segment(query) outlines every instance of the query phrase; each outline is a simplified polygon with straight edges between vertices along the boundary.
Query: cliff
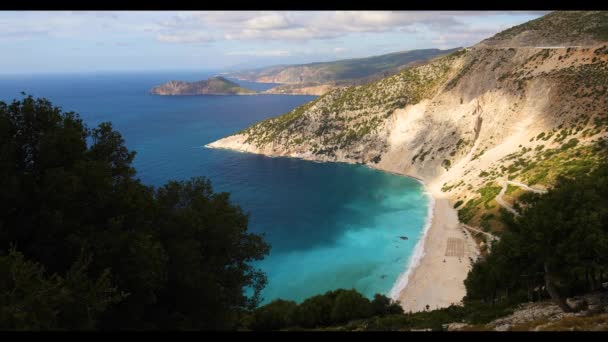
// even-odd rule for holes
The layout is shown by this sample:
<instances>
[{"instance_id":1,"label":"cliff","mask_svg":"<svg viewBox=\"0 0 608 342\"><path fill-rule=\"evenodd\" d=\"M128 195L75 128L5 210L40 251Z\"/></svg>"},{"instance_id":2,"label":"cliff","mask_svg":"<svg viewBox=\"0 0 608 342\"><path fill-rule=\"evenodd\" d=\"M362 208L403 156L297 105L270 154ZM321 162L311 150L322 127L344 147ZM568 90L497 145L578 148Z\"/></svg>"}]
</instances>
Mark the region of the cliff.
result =
<instances>
[{"instance_id":1,"label":"cliff","mask_svg":"<svg viewBox=\"0 0 608 342\"><path fill-rule=\"evenodd\" d=\"M286 114L260 122L242 131L207 145L216 148L225 148L275 156L289 156L312 160L365 164L380 169L421 178L432 188L439 189L458 207L460 221L499 234L503 228L497 218L500 205L496 200L504 180L509 179L542 188L549 187L558 175L579 172L593 167L600 158L605 158L608 132L608 45L601 35L587 34L591 27L601 31L605 25L604 14L578 12L576 21L571 14L556 12L521 26L503 32L469 49L463 49L366 85L336 89ZM531 46L520 47L522 34L533 29L537 37L561 37L560 32L569 32L567 27L557 31L555 21L564 16L572 22L587 21L578 31L578 37L570 36L568 43L585 44L577 47L551 48L534 44L556 43L554 40L526 40ZM524 191L508 192L510 202Z\"/></svg>"}]
</instances>

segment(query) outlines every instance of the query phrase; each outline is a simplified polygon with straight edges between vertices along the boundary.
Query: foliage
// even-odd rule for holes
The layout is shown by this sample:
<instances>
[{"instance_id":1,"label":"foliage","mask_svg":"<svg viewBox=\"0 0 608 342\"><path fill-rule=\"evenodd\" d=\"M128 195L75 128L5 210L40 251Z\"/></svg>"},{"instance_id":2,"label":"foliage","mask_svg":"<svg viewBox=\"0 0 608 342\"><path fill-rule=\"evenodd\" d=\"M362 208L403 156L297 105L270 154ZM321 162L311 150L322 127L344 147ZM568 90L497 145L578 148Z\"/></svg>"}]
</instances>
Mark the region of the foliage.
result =
<instances>
[{"instance_id":1,"label":"foliage","mask_svg":"<svg viewBox=\"0 0 608 342\"><path fill-rule=\"evenodd\" d=\"M249 327L254 330L276 330L294 325L295 321L295 313L297 306L295 302L278 299L253 311L253 320L249 323Z\"/></svg>"},{"instance_id":2,"label":"foliage","mask_svg":"<svg viewBox=\"0 0 608 342\"><path fill-rule=\"evenodd\" d=\"M23 269L18 288L32 289L26 293L7 291L0 308L10 329L226 329L235 327L241 312L257 305L260 291L265 284L265 275L250 264L268 253L269 247L260 236L247 232L248 217L240 208L231 204L228 193L214 193L210 183L204 178L170 182L156 190L140 183L131 164L136 154L125 147L123 137L107 122L89 130L76 113L65 113L45 99L35 99L30 96L8 104L0 102L0 201L0 255L7 254L12 245L24 256L20 260L14 252L4 259L3 275L16 265ZM26 315L18 308L22 305L36 306L36 310ZM1 290L15 288L15 283L5 282ZM253 295L244 295L245 288L251 288ZM40 291L50 294L45 299L39 296ZM117 292L129 295L118 297Z\"/></svg>"},{"instance_id":3,"label":"foliage","mask_svg":"<svg viewBox=\"0 0 608 342\"><path fill-rule=\"evenodd\" d=\"M521 216L507 218L506 222L509 228L492 248L492 253L479 261L474 265L465 282L467 290L467 298L487 301L492 303L500 299L508 299L525 292L530 299L533 289L540 286L546 286L553 300L563 306L563 297L599 289L603 276L608 269L608 184L608 165L604 164L588 174L579 174L575 177L559 177L555 186L545 195L531 195L524 199L525 204Z\"/></svg>"},{"instance_id":4,"label":"foliage","mask_svg":"<svg viewBox=\"0 0 608 342\"><path fill-rule=\"evenodd\" d=\"M0 330L52 330L75 329L82 330L95 328L100 315L107 307L124 299L127 295L119 292L111 285L110 273L107 269L96 279L89 278L87 271L91 259L81 256L71 267L64 278L56 274L48 275L42 265L25 259L24 255L12 247L7 256L0 256Z\"/></svg>"},{"instance_id":5,"label":"foliage","mask_svg":"<svg viewBox=\"0 0 608 342\"><path fill-rule=\"evenodd\" d=\"M461 222L467 223L482 209L478 205L483 204L485 209L490 209L491 207L489 204L500 192L502 188L501 186L494 186L492 182L488 182L481 188L476 191L481 195L479 197L470 199L465 205L464 207L458 210L458 217Z\"/></svg>"},{"instance_id":6,"label":"foliage","mask_svg":"<svg viewBox=\"0 0 608 342\"><path fill-rule=\"evenodd\" d=\"M404 69L393 75L367 84L334 89L318 98L283 115L265 120L237 133L245 135L245 142L260 148L272 143L291 149L309 148L311 152L317 155L335 156L335 151L347 149L355 145L364 143L369 146L374 146L374 155L380 154L385 146L384 140L379 134L386 120L396 109L404 107L409 104L416 104L433 94L447 79L454 60L459 54L439 57L425 65ZM449 169L451 162L446 159L444 166ZM424 155L419 159L424 162ZM358 155L363 152L353 152ZM310 142L311 146L305 146Z\"/></svg>"},{"instance_id":7,"label":"foliage","mask_svg":"<svg viewBox=\"0 0 608 342\"><path fill-rule=\"evenodd\" d=\"M303 329L309 329L340 325L348 322L375 316L381 316L403 314L402 306L383 295L376 294L371 302L355 290L338 289L334 291L329 291L322 295L317 295L306 299L298 305L294 302L279 299L253 310L249 323L245 324L249 329L258 330Z\"/></svg>"}]
</instances>

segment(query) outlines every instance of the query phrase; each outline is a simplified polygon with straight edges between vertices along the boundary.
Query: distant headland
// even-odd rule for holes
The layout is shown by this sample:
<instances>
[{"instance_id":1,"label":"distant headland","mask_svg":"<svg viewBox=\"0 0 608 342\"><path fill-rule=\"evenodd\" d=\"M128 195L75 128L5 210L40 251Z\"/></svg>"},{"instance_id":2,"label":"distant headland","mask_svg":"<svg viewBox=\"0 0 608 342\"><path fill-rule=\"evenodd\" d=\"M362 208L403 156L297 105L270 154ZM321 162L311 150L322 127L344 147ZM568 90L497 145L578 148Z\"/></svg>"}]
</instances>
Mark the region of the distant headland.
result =
<instances>
[{"instance_id":1,"label":"distant headland","mask_svg":"<svg viewBox=\"0 0 608 342\"><path fill-rule=\"evenodd\" d=\"M191 82L177 81L173 80L158 86L152 88L150 92L155 95L168 95L172 96L181 95L253 95L257 93L252 90L244 88L235 83L221 76L217 76L206 80Z\"/></svg>"}]
</instances>

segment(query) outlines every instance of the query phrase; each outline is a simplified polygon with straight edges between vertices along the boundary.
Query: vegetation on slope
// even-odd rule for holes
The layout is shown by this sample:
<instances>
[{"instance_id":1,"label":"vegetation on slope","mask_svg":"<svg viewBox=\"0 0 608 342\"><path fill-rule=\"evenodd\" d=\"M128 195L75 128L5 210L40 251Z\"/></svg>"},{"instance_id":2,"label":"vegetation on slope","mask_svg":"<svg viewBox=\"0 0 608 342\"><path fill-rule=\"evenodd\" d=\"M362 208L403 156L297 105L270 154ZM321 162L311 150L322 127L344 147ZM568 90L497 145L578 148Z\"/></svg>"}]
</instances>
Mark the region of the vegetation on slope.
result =
<instances>
[{"instance_id":1,"label":"vegetation on slope","mask_svg":"<svg viewBox=\"0 0 608 342\"><path fill-rule=\"evenodd\" d=\"M545 119L551 128L530 139L531 147L520 146L520 149L508 155L487 169L479 173L479 177L486 183L504 179L518 180L530 186L550 187L555 183L559 175L574 176L588 172L608 158L608 143L604 135L608 130L608 99L605 95L608 78L608 63L602 60L589 63L561 68L535 76L549 80L560 93L556 94L564 104L549 110L551 114ZM490 227L492 232L499 234L506 228L498 219L500 210L491 202L487 205L480 205L479 198L473 197L468 200L467 205L460 207L459 217L461 221L475 226ZM461 187L465 183L446 183L441 190L448 191ZM525 75L529 66L527 61L521 74L509 75L515 79L529 79ZM510 196L516 199L526 193L519 191ZM603 48L599 48L594 51L595 56L603 54ZM471 187L471 193L482 191ZM490 215L495 218L483 220ZM535 60L536 53L529 61ZM507 191L507 196L515 191ZM513 206L518 210L518 203Z\"/></svg>"},{"instance_id":2,"label":"vegetation on slope","mask_svg":"<svg viewBox=\"0 0 608 342\"><path fill-rule=\"evenodd\" d=\"M275 66L229 74L235 77L254 81L265 80L271 80L277 83L337 84L344 85L351 85L365 80L372 81L379 78L386 77L399 71L399 69L415 62L423 62L440 55L452 53L455 49L444 50L434 49L424 49L387 54L363 58L340 60L332 62L314 63L299 65Z\"/></svg>"},{"instance_id":3,"label":"vegetation on slope","mask_svg":"<svg viewBox=\"0 0 608 342\"><path fill-rule=\"evenodd\" d=\"M491 302L525 293L531 298L533 289L544 285L552 299L565 311L573 310L564 300L565 296L569 296L599 289L607 274L608 266L608 164L604 164L587 174L582 172L573 177L560 176L554 188L544 195L527 195L521 216L515 217L503 211L503 219L509 229L502 234L500 241L495 243L490 254L475 264L465 282L468 299L476 299Z\"/></svg>"},{"instance_id":4,"label":"vegetation on slope","mask_svg":"<svg viewBox=\"0 0 608 342\"><path fill-rule=\"evenodd\" d=\"M415 104L428 97L447 79L453 60L465 53L460 51L436 60L424 66L404 70L393 76L366 85L334 90L284 115L262 121L240 132L247 135L246 142L261 147L273 142L289 148L295 148L300 145L309 146L314 154L333 156L338 149L347 149L356 143L367 142L371 145L383 146L385 138L376 136L381 126L394 110L410 104Z\"/></svg>"},{"instance_id":5,"label":"vegetation on slope","mask_svg":"<svg viewBox=\"0 0 608 342\"><path fill-rule=\"evenodd\" d=\"M555 11L537 19L513 27L503 31L490 38L482 41L482 44L494 44L503 41L507 41L525 32L529 32L535 35L534 39L557 42L578 42L582 39L593 39L599 41L604 41L608 40L608 12L604 11Z\"/></svg>"},{"instance_id":6,"label":"vegetation on slope","mask_svg":"<svg viewBox=\"0 0 608 342\"><path fill-rule=\"evenodd\" d=\"M0 263L0 330L72 329L130 330L167 329L230 329L235 327L242 312L257 305L260 291L265 284L265 275L249 263L268 254L269 247L261 237L247 231L248 217L240 208L231 204L228 193L215 193L207 179L199 178L178 182L172 181L157 189L142 185L131 165L135 153L127 149L121 136L108 122L90 130L76 114L63 112L46 100L28 97L10 104L0 103ZM244 294L244 288L254 289L251 297Z\"/></svg>"}]
</instances>

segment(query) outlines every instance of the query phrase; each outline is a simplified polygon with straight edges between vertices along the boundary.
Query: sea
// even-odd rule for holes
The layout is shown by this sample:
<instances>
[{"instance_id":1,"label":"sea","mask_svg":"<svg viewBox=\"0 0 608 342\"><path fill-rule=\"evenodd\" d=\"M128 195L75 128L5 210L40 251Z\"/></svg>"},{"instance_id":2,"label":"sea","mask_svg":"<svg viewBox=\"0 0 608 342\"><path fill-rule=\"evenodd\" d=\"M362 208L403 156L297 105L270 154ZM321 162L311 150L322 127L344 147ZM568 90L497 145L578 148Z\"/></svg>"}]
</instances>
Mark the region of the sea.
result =
<instances>
[{"instance_id":1,"label":"sea","mask_svg":"<svg viewBox=\"0 0 608 342\"><path fill-rule=\"evenodd\" d=\"M223 150L204 148L206 144L241 130L259 121L285 113L312 100L314 96L286 95L222 96L156 96L148 93L152 87L171 80L196 81L216 75L206 71L157 71L153 72L124 72L0 75L0 101L8 102L22 98L21 92L37 97L45 97L63 110L78 112L89 128L109 120L122 135L129 149L136 151L134 166L141 181L158 187L170 180L184 180L196 176L208 177L216 192L229 192L231 200L249 214L249 231L262 234L272 248L266 259L253 264L266 273L269 282L262 293L262 304L279 298L299 302L308 297L340 288L355 289L371 299L377 293L387 295L395 293L407 268L421 257L421 248L415 249L428 225L430 202L423 186L415 179L375 170L364 166L339 163L319 163L291 158L273 157ZM258 91L272 88L273 84L236 81L243 86Z\"/></svg>"}]
</instances>

